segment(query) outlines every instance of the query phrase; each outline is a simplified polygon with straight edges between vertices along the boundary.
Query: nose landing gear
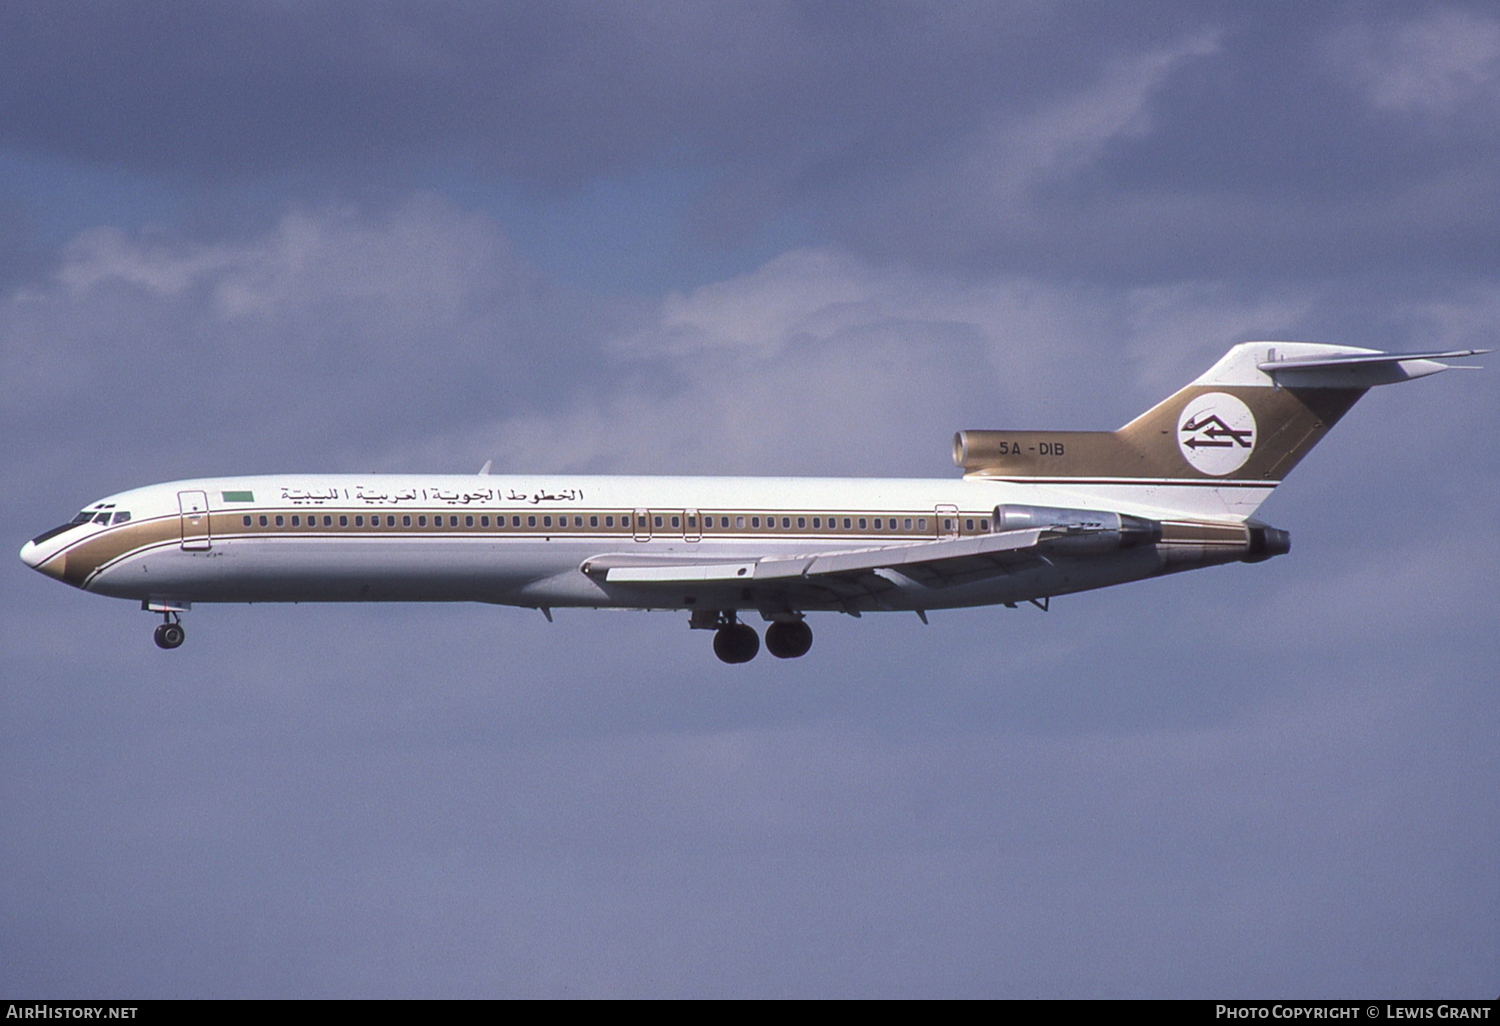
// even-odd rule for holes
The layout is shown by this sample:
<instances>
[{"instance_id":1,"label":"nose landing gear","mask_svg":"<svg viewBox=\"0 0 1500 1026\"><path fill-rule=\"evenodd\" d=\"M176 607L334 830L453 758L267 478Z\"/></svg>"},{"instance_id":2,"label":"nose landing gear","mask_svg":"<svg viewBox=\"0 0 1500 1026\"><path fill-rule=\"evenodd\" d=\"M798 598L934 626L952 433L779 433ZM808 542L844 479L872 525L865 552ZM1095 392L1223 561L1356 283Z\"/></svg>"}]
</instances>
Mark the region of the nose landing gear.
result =
<instances>
[{"instance_id":1,"label":"nose landing gear","mask_svg":"<svg viewBox=\"0 0 1500 1026\"><path fill-rule=\"evenodd\" d=\"M157 626L153 635L155 643L158 647L167 650L174 649L182 645L185 639L185 631L176 614L172 612L164 612L165 622Z\"/></svg>"}]
</instances>

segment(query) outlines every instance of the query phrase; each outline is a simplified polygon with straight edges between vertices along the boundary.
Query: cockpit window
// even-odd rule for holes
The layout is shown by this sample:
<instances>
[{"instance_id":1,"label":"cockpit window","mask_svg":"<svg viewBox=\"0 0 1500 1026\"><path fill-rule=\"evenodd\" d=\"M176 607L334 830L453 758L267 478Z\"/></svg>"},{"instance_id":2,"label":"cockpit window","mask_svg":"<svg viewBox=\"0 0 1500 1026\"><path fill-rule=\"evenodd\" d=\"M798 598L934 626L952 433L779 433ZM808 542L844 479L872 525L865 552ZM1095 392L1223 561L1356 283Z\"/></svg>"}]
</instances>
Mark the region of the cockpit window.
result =
<instances>
[{"instance_id":1,"label":"cockpit window","mask_svg":"<svg viewBox=\"0 0 1500 1026\"><path fill-rule=\"evenodd\" d=\"M32 544L39 544L70 530L91 522L95 515L93 511L83 511L69 522L52 529L32 539Z\"/></svg>"},{"instance_id":2,"label":"cockpit window","mask_svg":"<svg viewBox=\"0 0 1500 1026\"><path fill-rule=\"evenodd\" d=\"M32 540L32 544L40 544L67 531L92 522L107 526L112 523L119 524L128 521L132 515L126 511L115 511L114 504L108 504L80 511L72 520L42 534Z\"/></svg>"}]
</instances>

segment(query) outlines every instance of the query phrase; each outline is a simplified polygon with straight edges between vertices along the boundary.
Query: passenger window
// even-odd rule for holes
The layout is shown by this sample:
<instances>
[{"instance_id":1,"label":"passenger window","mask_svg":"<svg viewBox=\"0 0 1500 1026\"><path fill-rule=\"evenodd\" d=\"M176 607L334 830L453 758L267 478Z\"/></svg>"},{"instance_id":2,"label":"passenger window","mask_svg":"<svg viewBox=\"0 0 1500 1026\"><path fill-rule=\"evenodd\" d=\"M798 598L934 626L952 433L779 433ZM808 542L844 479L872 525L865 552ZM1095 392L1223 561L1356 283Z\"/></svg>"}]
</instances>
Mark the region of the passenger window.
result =
<instances>
[{"instance_id":1,"label":"passenger window","mask_svg":"<svg viewBox=\"0 0 1500 1026\"><path fill-rule=\"evenodd\" d=\"M340 515L338 519L339 519L339 527L348 527L348 515Z\"/></svg>"},{"instance_id":2,"label":"passenger window","mask_svg":"<svg viewBox=\"0 0 1500 1026\"><path fill-rule=\"evenodd\" d=\"M697 518L694 516L689 516L687 519L688 528L696 527L697 523Z\"/></svg>"},{"instance_id":3,"label":"passenger window","mask_svg":"<svg viewBox=\"0 0 1500 1026\"><path fill-rule=\"evenodd\" d=\"M814 517L812 522L814 529L821 529L821 517Z\"/></svg>"},{"instance_id":4,"label":"passenger window","mask_svg":"<svg viewBox=\"0 0 1500 1026\"><path fill-rule=\"evenodd\" d=\"M537 526L537 520L536 516L532 515L527 517L527 526L533 528Z\"/></svg>"},{"instance_id":5,"label":"passenger window","mask_svg":"<svg viewBox=\"0 0 1500 1026\"><path fill-rule=\"evenodd\" d=\"M745 525L745 516L738 516L734 519L736 520L735 526L742 529Z\"/></svg>"},{"instance_id":6,"label":"passenger window","mask_svg":"<svg viewBox=\"0 0 1500 1026\"><path fill-rule=\"evenodd\" d=\"M512 516L511 527L521 527L521 516Z\"/></svg>"},{"instance_id":7,"label":"passenger window","mask_svg":"<svg viewBox=\"0 0 1500 1026\"><path fill-rule=\"evenodd\" d=\"M989 522L986 518L979 521L979 528L981 532L989 532Z\"/></svg>"},{"instance_id":8,"label":"passenger window","mask_svg":"<svg viewBox=\"0 0 1500 1026\"><path fill-rule=\"evenodd\" d=\"M671 526L674 528L679 528L681 525L681 521L679 516L672 516L671 521Z\"/></svg>"},{"instance_id":9,"label":"passenger window","mask_svg":"<svg viewBox=\"0 0 1500 1026\"><path fill-rule=\"evenodd\" d=\"M791 519L788 517L782 517L781 523L782 529L790 529L791 523Z\"/></svg>"},{"instance_id":10,"label":"passenger window","mask_svg":"<svg viewBox=\"0 0 1500 1026\"><path fill-rule=\"evenodd\" d=\"M546 527L552 527L552 516L544 516L543 521L543 525Z\"/></svg>"},{"instance_id":11,"label":"passenger window","mask_svg":"<svg viewBox=\"0 0 1500 1026\"><path fill-rule=\"evenodd\" d=\"M418 527L427 527L427 517L424 515L418 515Z\"/></svg>"},{"instance_id":12,"label":"passenger window","mask_svg":"<svg viewBox=\"0 0 1500 1026\"><path fill-rule=\"evenodd\" d=\"M942 521L943 531L949 531L953 529L953 520L946 518Z\"/></svg>"},{"instance_id":13,"label":"passenger window","mask_svg":"<svg viewBox=\"0 0 1500 1026\"><path fill-rule=\"evenodd\" d=\"M596 515L591 515L589 519L589 526L596 529L599 525L599 517Z\"/></svg>"},{"instance_id":14,"label":"passenger window","mask_svg":"<svg viewBox=\"0 0 1500 1026\"><path fill-rule=\"evenodd\" d=\"M967 518L965 521L965 530L972 532L974 529L975 523L972 518Z\"/></svg>"},{"instance_id":15,"label":"passenger window","mask_svg":"<svg viewBox=\"0 0 1500 1026\"><path fill-rule=\"evenodd\" d=\"M259 526L264 527L268 526L268 519L266 515L259 515Z\"/></svg>"},{"instance_id":16,"label":"passenger window","mask_svg":"<svg viewBox=\"0 0 1500 1026\"><path fill-rule=\"evenodd\" d=\"M393 515L388 515L386 518L386 525L389 527L396 527L396 517Z\"/></svg>"},{"instance_id":17,"label":"passenger window","mask_svg":"<svg viewBox=\"0 0 1500 1026\"><path fill-rule=\"evenodd\" d=\"M243 526L248 527L252 526L252 517L246 514L243 518Z\"/></svg>"},{"instance_id":18,"label":"passenger window","mask_svg":"<svg viewBox=\"0 0 1500 1026\"><path fill-rule=\"evenodd\" d=\"M862 530L866 529L867 523L866 518L858 518L858 527Z\"/></svg>"},{"instance_id":19,"label":"passenger window","mask_svg":"<svg viewBox=\"0 0 1500 1026\"><path fill-rule=\"evenodd\" d=\"M606 516L605 521L605 526L611 528L615 526L614 522L615 518L612 516Z\"/></svg>"},{"instance_id":20,"label":"passenger window","mask_svg":"<svg viewBox=\"0 0 1500 1026\"><path fill-rule=\"evenodd\" d=\"M918 530L925 531L926 529L926 522L925 518L919 518L917 522Z\"/></svg>"},{"instance_id":21,"label":"passenger window","mask_svg":"<svg viewBox=\"0 0 1500 1026\"><path fill-rule=\"evenodd\" d=\"M355 527L364 527L364 515L356 515L355 520Z\"/></svg>"},{"instance_id":22,"label":"passenger window","mask_svg":"<svg viewBox=\"0 0 1500 1026\"><path fill-rule=\"evenodd\" d=\"M475 523L473 515L467 515L465 518L465 527L473 527Z\"/></svg>"},{"instance_id":23,"label":"passenger window","mask_svg":"<svg viewBox=\"0 0 1500 1026\"><path fill-rule=\"evenodd\" d=\"M331 515L323 515L323 526L328 527L332 527L333 520Z\"/></svg>"},{"instance_id":24,"label":"passenger window","mask_svg":"<svg viewBox=\"0 0 1500 1026\"><path fill-rule=\"evenodd\" d=\"M487 515L481 517L481 527L487 528L491 526L491 518Z\"/></svg>"},{"instance_id":25,"label":"passenger window","mask_svg":"<svg viewBox=\"0 0 1500 1026\"><path fill-rule=\"evenodd\" d=\"M402 525L405 527L410 527L412 523L412 519L410 515L403 515L402 520Z\"/></svg>"},{"instance_id":26,"label":"passenger window","mask_svg":"<svg viewBox=\"0 0 1500 1026\"><path fill-rule=\"evenodd\" d=\"M851 518L845 517L843 520L843 528L847 530L851 528L852 524Z\"/></svg>"},{"instance_id":27,"label":"passenger window","mask_svg":"<svg viewBox=\"0 0 1500 1026\"><path fill-rule=\"evenodd\" d=\"M760 528L760 518L757 516L751 518L751 526L754 528Z\"/></svg>"},{"instance_id":28,"label":"passenger window","mask_svg":"<svg viewBox=\"0 0 1500 1026\"><path fill-rule=\"evenodd\" d=\"M583 527L583 518L580 516L574 516L574 527Z\"/></svg>"},{"instance_id":29,"label":"passenger window","mask_svg":"<svg viewBox=\"0 0 1500 1026\"><path fill-rule=\"evenodd\" d=\"M905 518L903 522L903 529L909 531L913 528L913 522L912 518Z\"/></svg>"},{"instance_id":30,"label":"passenger window","mask_svg":"<svg viewBox=\"0 0 1500 1026\"><path fill-rule=\"evenodd\" d=\"M285 527L285 518L281 515L275 515L275 526L280 527Z\"/></svg>"},{"instance_id":31,"label":"passenger window","mask_svg":"<svg viewBox=\"0 0 1500 1026\"><path fill-rule=\"evenodd\" d=\"M291 526L296 527L300 527L300 516L294 514L291 518Z\"/></svg>"}]
</instances>

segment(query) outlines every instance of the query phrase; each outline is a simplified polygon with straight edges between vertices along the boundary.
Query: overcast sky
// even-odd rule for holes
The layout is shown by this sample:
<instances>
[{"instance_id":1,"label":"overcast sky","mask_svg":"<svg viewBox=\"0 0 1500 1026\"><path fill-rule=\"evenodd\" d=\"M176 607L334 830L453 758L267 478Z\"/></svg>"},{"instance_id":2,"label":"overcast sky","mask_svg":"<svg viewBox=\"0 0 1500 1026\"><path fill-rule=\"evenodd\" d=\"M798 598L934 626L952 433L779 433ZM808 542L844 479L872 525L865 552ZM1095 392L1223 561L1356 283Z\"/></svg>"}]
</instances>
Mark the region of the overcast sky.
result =
<instances>
[{"instance_id":1,"label":"overcast sky","mask_svg":"<svg viewBox=\"0 0 1500 1026\"><path fill-rule=\"evenodd\" d=\"M0 537L12 549L110 491L189 476L286 471L550 471L955 476L947 446L957 427L1113 429L1187 381L1240 340L1306 339L1400 350L1494 346L1500 319L1500 15L1487 3L545 3L9 3L0 9ZM815 615L811 655L726 667L682 615L406 606L197 607L181 651L156 650L148 615L0 561L0 988L4 996L1493 996L1500 991L1500 368L1375 390L1302 465L1261 514L1293 535L1291 555L1057 600L1051 611L988 609L916 617Z\"/></svg>"}]
</instances>

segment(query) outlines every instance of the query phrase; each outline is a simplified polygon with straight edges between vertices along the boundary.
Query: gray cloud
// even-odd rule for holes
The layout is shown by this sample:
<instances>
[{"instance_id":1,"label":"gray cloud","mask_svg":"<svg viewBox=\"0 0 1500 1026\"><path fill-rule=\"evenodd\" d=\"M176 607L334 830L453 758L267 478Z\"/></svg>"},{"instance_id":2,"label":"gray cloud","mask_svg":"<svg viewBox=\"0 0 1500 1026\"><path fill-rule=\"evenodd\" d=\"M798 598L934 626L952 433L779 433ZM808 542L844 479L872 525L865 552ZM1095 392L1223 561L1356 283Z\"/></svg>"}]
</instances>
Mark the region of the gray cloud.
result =
<instances>
[{"instance_id":1,"label":"gray cloud","mask_svg":"<svg viewBox=\"0 0 1500 1026\"><path fill-rule=\"evenodd\" d=\"M1141 283L1202 273L1293 278L1405 267L1411 259L1474 277L1493 264L1495 139L1483 115L1461 119L1469 131L1419 132L1389 114L1409 101L1484 111L1492 95L1486 13L1452 6L1415 21L1345 9L1267 9L987 5L846 7L804 4L415 6L322 4L285 8L248 4L179 8L169 20L132 5L72 6L66 16L12 12L1 74L0 142L31 157L115 169L199 192L209 220L243 205L245 185L320 203L328 194L367 194L394 203L415 181L472 191L504 183L540 206L661 167L693 172L708 183L679 218L685 246L733 247L790 219L865 254L982 271L1088 275Z\"/></svg>"},{"instance_id":2,"label":"gray cloud","mask_svg":"<svg viewBox=\"0 0 1500 1026\"><path fill-rule=\"evenodd\" d=\"M1478 117L1493 116L1500 93L1500 18L1454 7L1436 7L1417 17L1372 25L1366 22L1351 26L1334 36L1330 56L1338 70L1346 74L1376 109L1399 114L1453 115L1467 111Z\"/></svg>"}]
</instances>

